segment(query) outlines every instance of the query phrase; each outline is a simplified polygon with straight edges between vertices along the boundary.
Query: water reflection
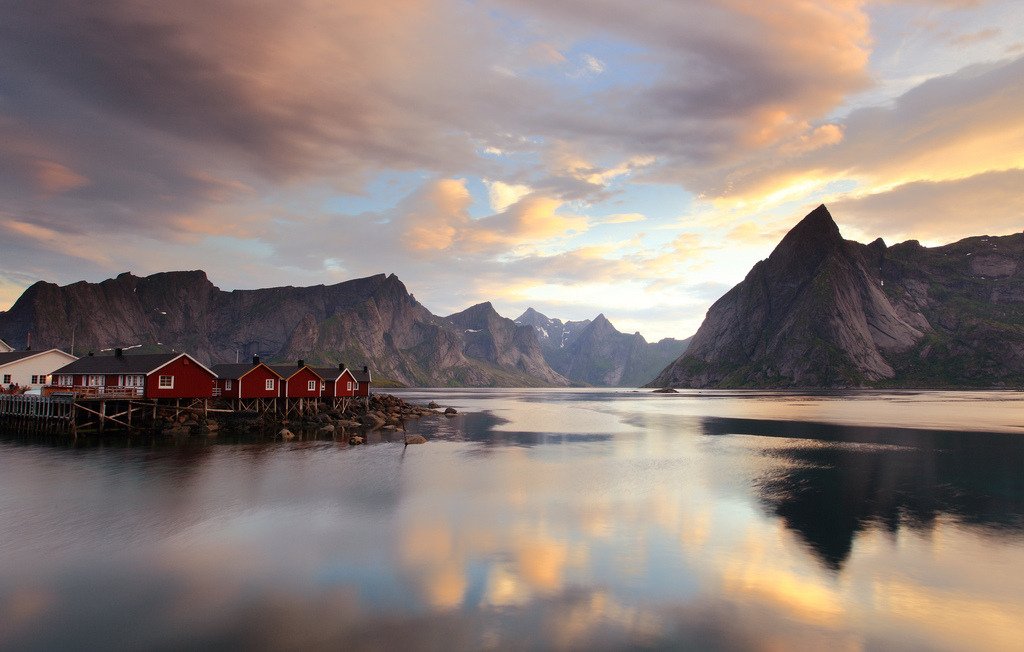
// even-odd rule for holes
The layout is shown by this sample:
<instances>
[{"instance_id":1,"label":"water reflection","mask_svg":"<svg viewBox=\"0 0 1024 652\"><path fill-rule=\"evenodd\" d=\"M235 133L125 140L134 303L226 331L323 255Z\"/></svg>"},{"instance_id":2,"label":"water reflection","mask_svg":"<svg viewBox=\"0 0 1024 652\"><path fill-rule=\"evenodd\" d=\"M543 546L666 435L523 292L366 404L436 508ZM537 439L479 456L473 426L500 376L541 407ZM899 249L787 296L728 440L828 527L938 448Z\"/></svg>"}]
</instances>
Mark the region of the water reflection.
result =
<instances>
[{"instance_id":1,"label":"water reflection","mask_svg":"<svg viewBox=\"0 0 1024 652\"><path fill-rule=\"evenodd\" d=\"M407 448L391 436L355 448L329 438L291 442L197 438L184 442L108 442L87 449L0 440L0 649L479 649L486 648L613 649L645 647L708 649L1015 649L1024 637L1024 582L1014 570L1024 565L1023 439L999 435L748 417L758 406L722 396L685 403L589 392L531 393L494 391L462 400L459 417L428 419L408 424L431 442ZM767 415L783 414L785 402L773 393ZM795 412L809 411L802 395Z\"/></svg>"},{"instance_id":2,"label":"water reflection","mask_svg":"<svg viewBox=\"0 0 1024 652\"><path fill-rule=\"evenodd\" d=\"M901 527L930 528L940 515L950 515L965 523L998 528L1024 529L1024 477L1019 468L1024 455L1024 440L1014 435L853 426L803 422L729 418L704 418L700 427L706 435L751 435L788 441L762 447L764 454L785 462L766 472L756 483L762 501L808 544L828 567L838 571L851 552L855 536L866 529L880 527L893 534Z\"/></svg>"}]
</instances>

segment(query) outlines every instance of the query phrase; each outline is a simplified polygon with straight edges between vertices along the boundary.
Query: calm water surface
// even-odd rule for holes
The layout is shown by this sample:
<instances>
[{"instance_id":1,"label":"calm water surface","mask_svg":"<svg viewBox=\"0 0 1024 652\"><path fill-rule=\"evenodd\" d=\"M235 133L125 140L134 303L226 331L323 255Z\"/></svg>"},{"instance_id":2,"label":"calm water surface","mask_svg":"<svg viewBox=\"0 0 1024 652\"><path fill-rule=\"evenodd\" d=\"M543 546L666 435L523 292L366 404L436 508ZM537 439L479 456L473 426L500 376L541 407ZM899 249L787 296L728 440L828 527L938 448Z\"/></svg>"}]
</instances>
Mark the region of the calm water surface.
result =
<instances>
[{"instance_id":1,"label":"calm water surface","mask_svg":"<svg viewBox=\"0 0 1024 652\"><path fill-rule=\"evenodd\" d=\"M458 407L459 417L425 419L408 426L432 441L411 447L376 436L362 448L331 440L279 442L193 438L184 442L42 442L11 435L0 438L0 649L593 649L618 648L912 650L1021 649L1024 633L1024 399L1020 393L858 393L844 396L738 392L661 395L629 391L409 390L403 397Z\"/></svg>"}]
</instances>

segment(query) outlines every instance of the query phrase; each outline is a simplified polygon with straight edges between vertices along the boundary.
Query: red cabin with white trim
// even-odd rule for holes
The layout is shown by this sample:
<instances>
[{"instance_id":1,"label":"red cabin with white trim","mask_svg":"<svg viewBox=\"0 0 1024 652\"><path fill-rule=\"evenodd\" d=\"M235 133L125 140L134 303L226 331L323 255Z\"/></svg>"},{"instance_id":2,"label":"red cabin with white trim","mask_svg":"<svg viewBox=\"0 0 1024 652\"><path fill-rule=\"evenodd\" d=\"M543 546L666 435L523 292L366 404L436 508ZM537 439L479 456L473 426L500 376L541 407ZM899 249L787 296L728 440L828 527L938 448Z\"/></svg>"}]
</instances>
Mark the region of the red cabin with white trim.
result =
<instances>
[{"instance_id":1,"label":"red cabin with white trim","mask_svg":"<svg viewBox=\"0 0 1024 652\"><path fill-rule=\"evenodd\" d=\"M258 356L254 356L253 364L225 364L213 365L212 370L218 375L217 384L218 393L221 398L244 399L269 399L278 397L283 380L281 375L269 366L259 361Z\"/></svg>"},{"instance_id":2,"label":"red cabin with white trim","mask_svg":"<svg viewBox=\"0 0 1024 652\"><path fill-rule=\"evenodd\" d=\"M338 368L316 368L315 371L325 380L322 396L331 398L338 397L351 397L356 395L356 391L358 386L358 382L352 372L343 364L339 364Z\"/></svg>"},{"instance_id":3,"label":"red cabin with white trim","mask_svg":"<svg viewBox=\"0 0 1024 652\"><path fill-rule=\"evenodd\" d=\"M306 366L303 360L299 360L296 366L287 366L275 365L271 368L283 378L280 384L279 398L319 398L321 394L321 385L325 380L310 367Z\"/></svg>"},{"instance_id":4,"label":"red cabin with white trim","mask_svg":"<svg viewBox=\"0 0 1024 652\"><path fill-rule=\"evenodd\" d=\"M186 353L124 355L121 349L115 349L114 355L84 357L54 371L52 375L52 384L61 390L69 390L97 396L132 396L146 398L212 398L217 374Z\"/></svg>"},{"instance_id":5,"label":"red cabin with white trim","mask_svg":"<svg viewBox=\"0 0 1024 652\"><path fill-rule=\"evenodd\" d=\"M372 382L372 375L368 367L369 366L364 366L361 371L355 371L353 375L358 383L355 395L363 397L369 396L370 392L370 386Z\"/></svg>"}]
</instances>

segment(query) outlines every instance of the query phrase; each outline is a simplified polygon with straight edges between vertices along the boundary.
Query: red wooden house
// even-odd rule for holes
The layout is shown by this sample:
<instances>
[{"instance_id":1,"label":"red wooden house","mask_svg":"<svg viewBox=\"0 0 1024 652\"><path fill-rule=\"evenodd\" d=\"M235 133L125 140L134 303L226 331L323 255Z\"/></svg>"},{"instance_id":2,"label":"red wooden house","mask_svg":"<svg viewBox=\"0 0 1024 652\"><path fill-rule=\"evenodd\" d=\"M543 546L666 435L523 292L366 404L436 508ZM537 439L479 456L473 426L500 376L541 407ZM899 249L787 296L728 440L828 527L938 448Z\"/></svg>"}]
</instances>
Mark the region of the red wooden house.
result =
<instances>
[{"instance_id":1,"label":"red wooden house","mask_svg":"<svg viewBox=\"0 0 1024 652\"><path fill-rule=\"evenodd\" d=\"M282 376L269 366L259 360L259 356L254 356L251 364L219 364L212 367L217 376L217 392L221 398L249 400L247 399L271 399L278 398L282 381Z\"/></svg>"},{"instance_id":2,"label":"red wooden house","mask_svg":"<svg viewBox=\"0 0 1024 652\"><path fill-rule=\"evenodd\" d=\"M319 398L321 394L321 383L325 381L311 367L307 366L303 360L299 360L296 366L289 366L275 365L271 368L283 378L278 397L292 399L304 399Z\"/></svg>"},{"instance_id":3,"label":"red wooden house","mask_svg":"<svg viewBox=\"0 0 1024 652\"><path fill-rule=\"evenodd\" d=\"M114 355L96 356L90 354L54 371L52 375L53 385L62 390L70 390L80 394L114 397L137 397L155 399L211 398L217 376L214 372L186 353L172 353L125 355L121 349L114 349Z\"/></svg>"},{"instance_id":4,"label":"red wooden house","mask_svg":"<svg viewBox=\"0 0 1024 652\"><path fill-rule=\"evenodd\" d=\"M370 392L370 386L372 382L372 376L370 371L367 366L364 366L361 371L355 371L354 376L358 383L355 396L368 397Z\"/></svg>"},{"instance_id":5,"label":"red wooden house","mask_svg":"<svg viewBox=\"0 0 1024 652\"><path fill-rule=\"evenodd\" d=\"M322 397L331 398L351 397L356 395L356 391L358 383L353 373L342 363L336 368L315 368L314 370L324 381Z\"/></svg>"}]
</instances>

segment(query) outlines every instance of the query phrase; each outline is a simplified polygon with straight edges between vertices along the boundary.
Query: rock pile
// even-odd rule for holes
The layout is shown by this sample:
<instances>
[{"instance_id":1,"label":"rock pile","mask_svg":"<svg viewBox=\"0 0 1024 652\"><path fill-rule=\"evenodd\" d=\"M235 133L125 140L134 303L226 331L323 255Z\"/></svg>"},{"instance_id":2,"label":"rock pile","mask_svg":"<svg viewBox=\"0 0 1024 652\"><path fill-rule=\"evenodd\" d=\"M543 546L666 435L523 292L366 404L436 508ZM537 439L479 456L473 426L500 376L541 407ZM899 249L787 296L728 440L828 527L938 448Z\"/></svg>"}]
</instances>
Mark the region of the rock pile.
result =
<instances>
[{"instance_id":1,"label":"rock pile","mask_svg":"<svg viewBox=\"0 0 1024 652\"><path fill-rule=\"evenodd\" d=\"M416 405L390 394L372 394L367 401L361 400L353 401L345 410L333 409L322 403L318 412L308 412L300 418L293 413L287 419L281 415L248 412L216 413L216 417L188 414L163 419L156 424L156 430L171 436L204 434L212 436L220 432L237 434L250 433L269 433L280 439L288 440L303 432L326 436L342 437L354 444L363 443L369 431L404 431L406 422L418 418L443 415L451 416L456 412L452 407L444 410Z\"/></svg>"}]
</instances>

